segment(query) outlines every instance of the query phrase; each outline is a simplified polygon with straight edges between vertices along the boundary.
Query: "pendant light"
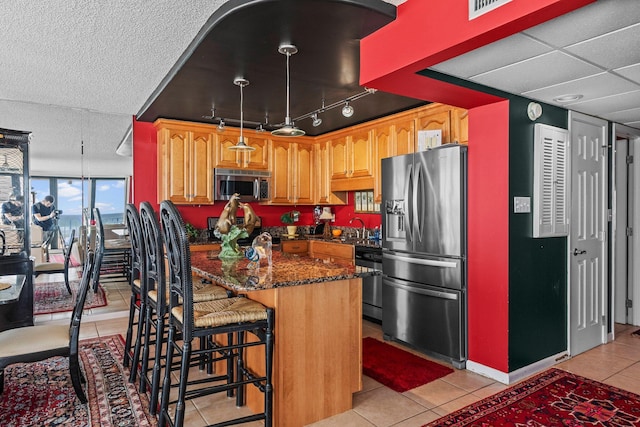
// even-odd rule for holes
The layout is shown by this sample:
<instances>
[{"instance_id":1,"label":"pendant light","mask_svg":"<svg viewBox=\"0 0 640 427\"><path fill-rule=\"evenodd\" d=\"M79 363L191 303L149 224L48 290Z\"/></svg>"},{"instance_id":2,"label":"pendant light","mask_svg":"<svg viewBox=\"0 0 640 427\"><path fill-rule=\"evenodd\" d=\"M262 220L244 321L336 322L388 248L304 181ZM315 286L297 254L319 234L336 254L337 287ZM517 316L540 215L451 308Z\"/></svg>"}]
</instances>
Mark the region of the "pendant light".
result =
<instances>
[{"instance_id":1,"label":"pendant light","mask_svg":"<svg viewBox=\"0 0 640 427\"><path fill-rule=\"evenodd\" d=\"M296 46L288 44L283 44L278 47L278 52L286 56L286 114L284 126L273 131L272 134L278 136L283 136L292 137L305 135L304 131L295 127L290 117L289 107L290 105L290 87L289 64L289 60L290 56L298 52L298 50Z\"/></svg>"},{"instance_id":2,"label":"pendant light","mask_svg":"<svg viewBox=\"0 0 640 427\"><path fill-rule=\"evenodd\" d=\"M243 134L243 88L249 84L249 81L243 78L234 78L234 84L240 87L240 135L238 143L236 145L229 147L229 150L240 151L253 151L256 149L245 144Z\"/></svg>"}]
</instances>

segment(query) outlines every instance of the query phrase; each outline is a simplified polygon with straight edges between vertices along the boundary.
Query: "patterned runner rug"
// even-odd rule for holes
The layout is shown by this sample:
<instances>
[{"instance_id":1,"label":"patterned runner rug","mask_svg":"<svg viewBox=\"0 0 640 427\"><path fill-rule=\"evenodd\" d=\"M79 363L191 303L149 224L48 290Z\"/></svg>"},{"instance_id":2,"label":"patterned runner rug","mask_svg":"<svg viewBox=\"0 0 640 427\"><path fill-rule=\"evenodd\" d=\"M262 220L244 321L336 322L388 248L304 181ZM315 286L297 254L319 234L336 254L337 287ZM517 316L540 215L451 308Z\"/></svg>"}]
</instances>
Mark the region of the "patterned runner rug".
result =
<instances>
[{"instance_id":1,"label":"patterned runner rug","mask_svg":"<svg viewBox=\"0 0 640 427\"><path fill-rule=\"evenodd\" d=\"M436 363L370 337L364 337L363 342L363 373L381 383L398 392L403 392L438 379L453 372L452 368Z\"/></svg>"},{"instance_id":2,"label":"patterned runner rug","mask_svg":"<svg viewBox=\"0 0 640 427\"><path fill-rule=\"evenodd\" d=\"M67 290L64 282L43 282L34 284L34 315L71 311L73 310L76 295L80 281L78 280L70 280L70 285L73 293L70 295ZM99 283L98 292L88 292L85 304L85 309L107 306L107 299L103 288Z\"/></svg>"},{"instance_id":3,"label":"patterned runner rug","mask_svg":"<svg viewBox=\"0 0 640 427\"><path fill-rule=\"evenodd\" d=\"M124 341L120 335L80 340L80 355L87 382L85 388L88 400L87 404L80 403L74 391L69 374L67 358L56 357L40 362L29 364L15 364L5 368L5 387L0 399L0 426L7 427L47 426L94 427L128 426L135 427L157 426L156 419L148 413L148 400L146 395L138 393L135 385L128 382L129 371L121 365L124 348Z\"/></svg>"},{"instance_id":4,"label":"patterned runner rug","mask_svg":"<svg viewBox=\"0 0 640 427\"><path fill-rule=\"evenodd\" d=\"M422 427L449 426L529 426L533 427L552 426L628 426L640 426L640 396L623 390L558 369L551 369L521 383L450 414Z\"/></svg>"}]
</instances>

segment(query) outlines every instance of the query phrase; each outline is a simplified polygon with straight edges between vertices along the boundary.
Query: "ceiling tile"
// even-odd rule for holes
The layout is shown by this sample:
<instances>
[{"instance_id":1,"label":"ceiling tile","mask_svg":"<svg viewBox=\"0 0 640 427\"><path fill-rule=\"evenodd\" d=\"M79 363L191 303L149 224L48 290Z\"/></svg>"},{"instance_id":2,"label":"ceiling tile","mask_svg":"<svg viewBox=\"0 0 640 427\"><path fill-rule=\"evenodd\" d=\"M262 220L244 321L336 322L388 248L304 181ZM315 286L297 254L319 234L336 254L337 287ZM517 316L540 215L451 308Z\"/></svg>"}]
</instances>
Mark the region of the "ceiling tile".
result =
<instances>
[{"instance_id":1,"label":"ceiling tile","mask_svg":"<svg viewBox=\"0 0 640 427\"><path fill-rule=\"evenodd\" d=\"M617 68L639 63L640 61L640 50L638 47L638 40L640 40L640 23L614 32L567 47L566 51L578 56L595 64L601 64L604 69L610 69ZM620 48L611 48L615 46Z\"/></svg>"},{"instance_id":2,"label":"ceiling tile","mask_svg":"<svg viewBox=\"0 0 640 427\"><path fill-rule=\"evenodd\" d=\"M640 63L626 67L613 70L617 73L623 76L640 84Z\"/></svg>"},{"instance_id":3,"label":"ceiling tile","mask_svg":"<svg viewBox=\"0 0 640 427\"><path fill-rule=\"evenodd\" d=\"M525 92L558 84L565 81L577 79L599 73L599 68L560 52L553 52L472 77L471 80L491 87L495 87L513 93L520 94Z\"/></svg>"},{"instance_id":4,"label":"ceiling tile","mask_svg":"<svg viewBox=\"0 0 640 427\"><path fill-rule=\"evenodd\" d=\"M526 30L525 33L531 35L540 40L556 47L565 47L636 23L640 21L640 7L638 7L638 0L609 0L605 1L598 1L572 12Z\"/></svg>"},{"instance_id":5,"label":"ceiling tile","mask_svg":"<svg viewBox=\"0 0 640 427\"><path fill-rule=\"evenodd\" d=\"M571 104L570 109L574 109L578 111L593 115L599 116L606 113L610 113L625 110L632 109L640 107L640 90L591 100L583 102L579 102Z\"/></svg>"},{"instance_id":6,"label":"ceiling tile","mask_svg":"<svg viewBox=\"0 0 640 427\"><path fill-rule=\"evenodd\" d=\"M432 68L437 71L463 78L468 78L472 76L486 72L493 69L508 65L546 53L553 50L546 45L521 34L516 34L505 39L500 40L483 47L474 50L468 53L438 64Z\"/></svg>"},{"instance_id":7,"label":"ceiling tile","mask_svg":"<svg viewBox=\"0 0 640 427\"><path fill-rule=\"evenodd\" d=\"M620 123L625 123L627 124L631 122L635 122L640 121L640 107L637 108L629 109L628 110L620 111L614 113L604 114L602 117L609 120Z\"/></svg>"},{"instance_id":8,"label":"ceiling tile","mask_svg":"<svg viewBox=\"0 0 640 427\"><path fill-rule=\"evenodd\" d=\"M640 90L640 86L630 82L620 77L607 73L602 73L566 82L556 85L522 93L523 95L550 103L554 103L553 98L564 95L573 94L581 94L583 97L580 102L604 97L610 95Z\"/></svg>"}]
</instances>

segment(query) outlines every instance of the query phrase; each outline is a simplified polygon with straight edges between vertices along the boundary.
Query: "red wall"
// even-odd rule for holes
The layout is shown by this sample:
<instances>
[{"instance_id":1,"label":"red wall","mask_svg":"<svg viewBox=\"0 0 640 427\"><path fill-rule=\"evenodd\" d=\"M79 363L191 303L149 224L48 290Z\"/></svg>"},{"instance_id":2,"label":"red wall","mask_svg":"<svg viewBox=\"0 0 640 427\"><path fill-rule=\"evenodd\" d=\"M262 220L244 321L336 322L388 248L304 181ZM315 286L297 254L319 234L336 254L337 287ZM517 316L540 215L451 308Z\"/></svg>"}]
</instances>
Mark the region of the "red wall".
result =
<instances>
[{"instance_id":1,"label":"red wall","mask_svg":"<svg viewBox=\"0 0 640 427\"><path fill-rule=\"evenodd\" d=\"M157 141L156 130L152 123L139 122L134 119L133 128L133 164L134 168L133 183L133 202L138 208L142 201L150 201L158 210L157 189ZM278 226L283 225L279 218L283 213L295 209L301 212L300 220L296 225L313 225L313 206L262 206L257 203L250 204L256 213L262 220L263 226ZM191 223L197 228L203 229L207 227L207 217L218 217L227 202L218 202L213 205L191 206L178 206L185 221ZM340 226L350 226L349 221L352 217L357 216L363 219L367 228L373 228L381 223L381 216L377 214L354 213L353 193L349 193L349 204L345 206L333 206L333 210L336 215L336 221L331 225ZM359 227L359 222L351 226Z\"/></svg>"},{"instance_id":2,"label":"red wall","mask_svg":"<svg viewBox=\"0 0 640 427\"><path fill-rule=\"evenodd\" d=\"M469 111L468 192L468 360L508 373L508 352L509 244L509 101L497 103L475 108Z\"/></svg>"}]
</instances>

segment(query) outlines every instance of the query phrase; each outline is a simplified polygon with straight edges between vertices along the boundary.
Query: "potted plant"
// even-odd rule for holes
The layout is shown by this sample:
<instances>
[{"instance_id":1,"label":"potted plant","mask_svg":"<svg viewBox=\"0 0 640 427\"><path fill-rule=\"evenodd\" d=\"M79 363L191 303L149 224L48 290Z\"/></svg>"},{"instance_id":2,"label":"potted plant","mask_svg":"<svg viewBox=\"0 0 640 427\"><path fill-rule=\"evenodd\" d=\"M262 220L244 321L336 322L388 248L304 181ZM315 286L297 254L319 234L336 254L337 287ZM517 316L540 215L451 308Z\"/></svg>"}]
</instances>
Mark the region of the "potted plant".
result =
<instances>
[{"instance_id":1,"label":"potted plant","mask_svg":"<svg viewBox=\"0 0 640 427\"><path fill-rule=\"evenodd\" d=\"M190 242L194 242L198 239L199 234L198 230L191 224L187 222L186 224L185 222L185 228L187 236Z\"/></svg>"},{"instance_id":2,"label":"potted plant","mask_svg":"<svg viewBox=\"0 0 640 427\"><path fill-rule=\"evenodd\" d=\"M297 230L297 226L292 225L297 221L301 212L294 210L292 211L286 212L281 215L281 221L285 224L287 224L287 234L290 236L294 236Z\"/></svg>"}]
</instances>

